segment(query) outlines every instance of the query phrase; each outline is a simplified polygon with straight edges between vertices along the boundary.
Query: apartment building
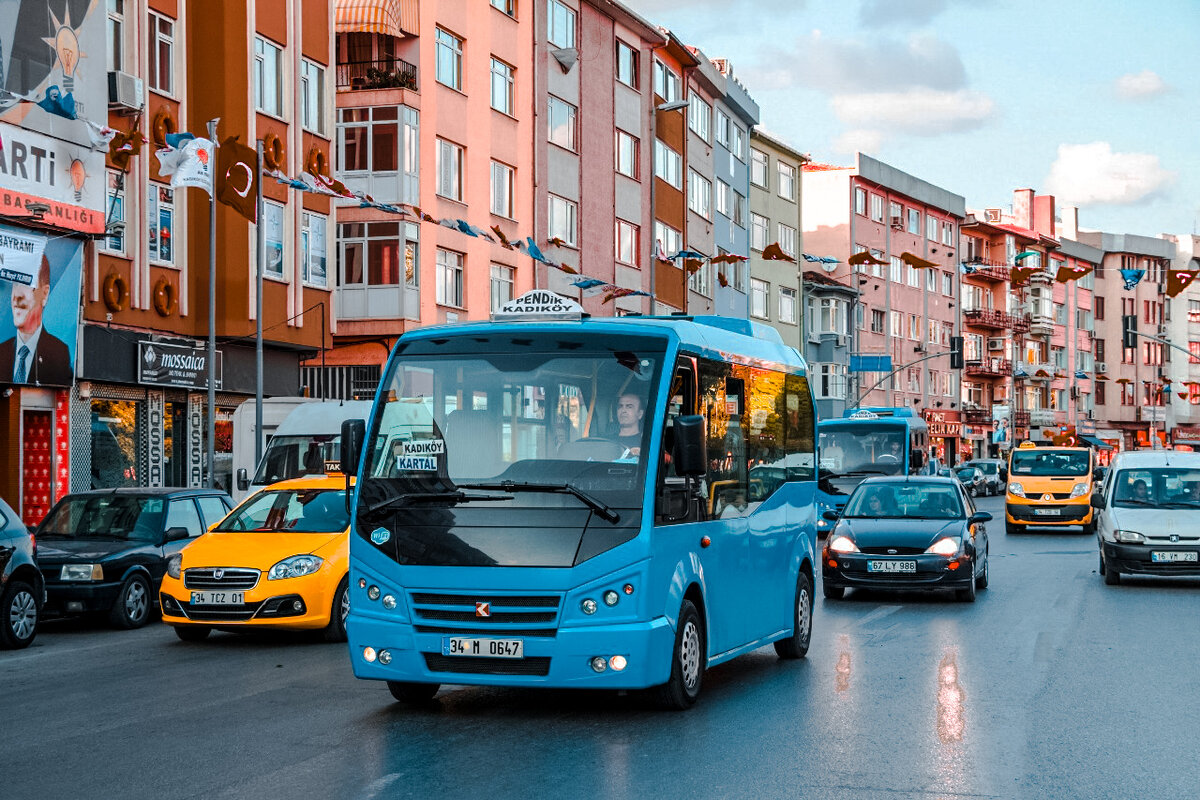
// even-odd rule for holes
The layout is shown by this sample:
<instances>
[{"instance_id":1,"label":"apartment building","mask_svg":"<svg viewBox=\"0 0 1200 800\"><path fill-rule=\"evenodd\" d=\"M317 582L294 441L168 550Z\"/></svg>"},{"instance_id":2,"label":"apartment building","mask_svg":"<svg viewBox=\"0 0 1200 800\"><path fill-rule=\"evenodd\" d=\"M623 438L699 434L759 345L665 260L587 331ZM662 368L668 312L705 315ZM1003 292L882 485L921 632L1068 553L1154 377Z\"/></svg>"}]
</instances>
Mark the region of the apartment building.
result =
<instances>
[{"instance_id":1,"label":"apartment building","mask_svg":"<svg viewBox=\"0 0 1200 800\"><path fill-rule=\"evenodd\" d=\"M767 322L779 331L784 341L798 349L810 359L810 367L815 363L827 364L832 368L849 363L846 357L825 357L807 350L806 337L813 332L802 329L801 297L808 292L801 287L803 240L801 213L803 166L809 159L780 138L755 127L750 136L749 214L750 234L749 267L750 304L749 313L752 318ZM762 250L772 242L796 262L763 259ZM845 394L831 380L844 385L845 375L837 375L835 368L819 388L828 389L831 395ZM827 317L831 334L846 336L848 332L845 318ZM745 199L738 194L732 212L746 219ZM816 276L813 291L825 284Z\"/></svg>"},{"instance_id":2,"label":"apartment building","mask_svg":"<svg viewBox=\"0 0 1200 800\"><path fill-rule=\"evenodd\" d=\"M1178 350L1167 350L1172 364L1170 389L1163 394L1167 402L1168 426L1171 432L1171 445L1176 448L1200 449L1200 285L1193 283L1187 286L1181 294L1170 300L1171 312L1168 316L1168 339L1190 354L1186 357ZM1170 268L1177 271L1200 272L1200 235L1164 235L1161 237L1175 245L1175 254Z\"/></svg>"}]
</instances>

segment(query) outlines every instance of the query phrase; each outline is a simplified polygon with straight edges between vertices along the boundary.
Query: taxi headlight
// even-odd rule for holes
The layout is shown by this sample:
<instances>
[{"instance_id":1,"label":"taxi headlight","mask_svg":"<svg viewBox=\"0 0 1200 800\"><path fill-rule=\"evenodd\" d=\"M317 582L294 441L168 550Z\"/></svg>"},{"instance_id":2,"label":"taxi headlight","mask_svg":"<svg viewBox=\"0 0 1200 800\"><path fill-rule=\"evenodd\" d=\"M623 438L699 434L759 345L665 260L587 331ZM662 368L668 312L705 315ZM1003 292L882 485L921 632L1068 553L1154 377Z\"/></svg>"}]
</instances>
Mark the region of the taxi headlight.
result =
<instances>
[{"instance_id":1,"label":"taxi headlight","mask_svg":"<svg viewBox=\"0 0 1200 800\"><path fill-rule=\"evenodd\" d=\"M1022 497L1026 496L1022 484L1015 482L1008 482L1008 491L1015 496Z\"/></svg>"},{"instance_id":2,"label":"taxi headlight","mask_svg":"<svg viewBox=\"0 0 1200 800\"><path fill-rule=\"evenodd\" d=\"M314 573L320 569L324 560L314 555L297 555L285 559L272 566L268 574L268 580L273 580L300 577Z\"/></svg>"},{"instance_id":3,"label":"taxi headlight","mask_svg":"<svg viewBox=\"0 0 1200 800\"><path fill-rule=\"evenodd\" d=\"M181 575L182 553L176 552L169 557L167 561L166 570L168 576L174 579L179 579Z\"/></svg>"},{"instance_id":4,"label":"taxi headlight","mask_svg":"<svg viewBox=\"0 0 1200 800\"><path fill-rule=\"evenodd\" d=\"M846 536L842 535L837 535L830 541L828 546L831 551L839 553L852 553L859 552L859 548L856 545L853 540Z\"/></svg>"},{"instance_id":5,"label":"taxi headlight","mask_svg":"<svg viewBox=\"0 0 1200 800\"><path fill-rule=\"evenodd\" d=\"M1076 498L1089 493L1088 483L1083 482L1075 484L1070 495L1071 498Z\"/></svg>"},{"instance_id":6,"label":"taxi headlight","mask_svg":"<svg viewBox=\"0 0 1200 800\"><path fill-rule=\"evenodd\" d=\"M1126 530L1114 530L1114 537L1116 541L1126 543L1144 543L1145 539L1144 535L1138 532Z\"/></svg>"}]
</instances>

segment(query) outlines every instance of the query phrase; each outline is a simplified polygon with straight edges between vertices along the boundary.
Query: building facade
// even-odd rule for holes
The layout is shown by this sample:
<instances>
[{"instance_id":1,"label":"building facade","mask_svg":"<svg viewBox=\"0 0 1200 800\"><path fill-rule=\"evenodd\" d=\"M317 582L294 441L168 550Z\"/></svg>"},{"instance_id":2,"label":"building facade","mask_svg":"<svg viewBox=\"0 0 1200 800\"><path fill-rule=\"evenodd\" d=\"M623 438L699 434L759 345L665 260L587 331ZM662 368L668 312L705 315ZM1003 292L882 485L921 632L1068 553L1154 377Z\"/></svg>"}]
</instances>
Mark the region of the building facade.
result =
<instances>
[{"instance_id":1,"label":"building facade","mask_svg":"<svg viewBox=\"0 0 1200 800\"><path fill-rule=\"evenodd\" d=\"M750 227L749 268L750 316L774 326L786 343L797 348L808 357L802 313L801 256L804 246L801 224L801 193L802 166L809 159L776 136L756 127L751 131L748 217L744 196L737 195L731 212L742 217ZM772 242L778 243L782 252L795 261L762 258L762 250ZM843 318L839 335L848 334ZM843 359L834 363L849 363Z\"/></svg>"}]
</instances>

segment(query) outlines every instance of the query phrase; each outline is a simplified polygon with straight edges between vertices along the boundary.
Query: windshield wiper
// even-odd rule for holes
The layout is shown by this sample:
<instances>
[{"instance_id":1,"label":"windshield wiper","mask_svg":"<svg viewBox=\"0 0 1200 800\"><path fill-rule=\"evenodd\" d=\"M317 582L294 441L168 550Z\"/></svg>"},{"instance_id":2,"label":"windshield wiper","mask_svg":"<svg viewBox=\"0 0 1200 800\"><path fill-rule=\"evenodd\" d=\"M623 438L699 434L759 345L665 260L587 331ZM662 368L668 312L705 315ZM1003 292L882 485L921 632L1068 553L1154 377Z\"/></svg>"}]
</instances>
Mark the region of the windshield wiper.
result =
<instances>
[{"instance_id":1,"label":"windshield wiper","mask_svg":"<svg viewBox=\"0 0 1200 800\"><path fill-rule=\"evenodd\" d=\"M590 495L570 484L516 482L509 480L504 481L467 484L461 484L460 488L467 488L516 492L538 492L570 494L577 498L592 509L600 517L613 524L619 522L620 516L607 505Z\"/></svg>"},{"instance_id":2,"label":"windshield wiper","mask_svg":"<svg viewBox=\"0 0 1200 800\"><path fill-rule=\"evenodd\" d=\"M453 502L496 501L512 500L512 496L501 496L468 494L460 490L442 492L416 492L403 494L383 500L367 507L366 513L371 513L391 506L412 503L442 501L448 500ZM481 485L479 488L488 488Z\"/></svg>"}]
</instances>

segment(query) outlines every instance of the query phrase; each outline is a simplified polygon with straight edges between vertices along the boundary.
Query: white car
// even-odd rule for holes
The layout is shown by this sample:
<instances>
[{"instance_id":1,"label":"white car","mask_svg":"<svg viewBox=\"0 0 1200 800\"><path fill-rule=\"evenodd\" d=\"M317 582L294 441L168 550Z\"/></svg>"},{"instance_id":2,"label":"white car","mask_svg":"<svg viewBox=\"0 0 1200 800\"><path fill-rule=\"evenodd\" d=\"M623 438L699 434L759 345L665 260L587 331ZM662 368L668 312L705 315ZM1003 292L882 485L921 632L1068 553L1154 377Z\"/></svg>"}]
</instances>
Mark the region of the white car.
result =
<instances>
[{"instance_id":1,"label":"white car","mask_svg":"<svg viewBox=\"0 0 1200 800\"><path fill-rule=\"evenodd\" d=\"M1092 496L1090 505L1097 510L1096 528L1100 553L1100 573L1109 585L1120 584L1122 574L1153 575L1200 575L1200 452L1159 451L1122 452L1114 460L1102 485Z\"/></svg>"}]
</instances>

